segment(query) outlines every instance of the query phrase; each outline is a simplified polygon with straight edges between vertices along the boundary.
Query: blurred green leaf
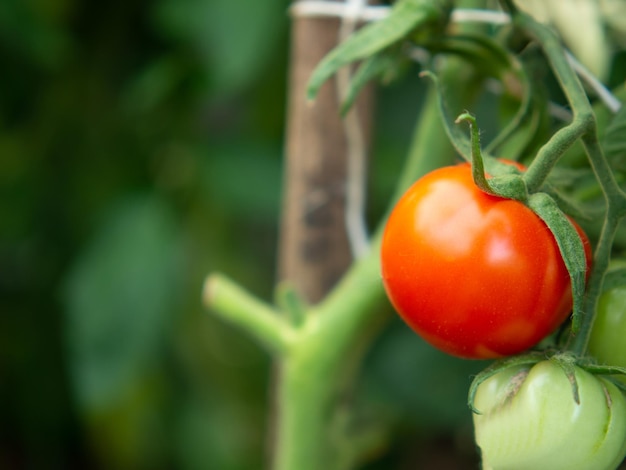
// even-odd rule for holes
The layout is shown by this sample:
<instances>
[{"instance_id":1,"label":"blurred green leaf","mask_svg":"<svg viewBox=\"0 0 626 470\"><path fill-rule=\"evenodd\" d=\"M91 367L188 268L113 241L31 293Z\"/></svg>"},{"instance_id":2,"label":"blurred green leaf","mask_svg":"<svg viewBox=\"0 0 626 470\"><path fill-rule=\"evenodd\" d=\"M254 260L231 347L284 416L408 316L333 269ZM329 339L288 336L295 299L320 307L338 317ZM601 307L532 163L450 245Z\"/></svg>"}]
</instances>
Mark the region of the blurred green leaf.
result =
<instances>
[{"instance_id":1,"label":"blurred green leaf","mask_svg":"<svg viewBox=\"0 0 626 470\"><path fill-rule=\"evenodd\" d=\"M138 112L150 112L165 100L174 91L175 87L181 83L184 77L183 68L175 56L162 56L148 64L130 83L125 91L124 102L125 106L131 111Z\"/></svg>"},{"instance_id":2,"label":"blurred green leaf","mask_svg":"<svg viewBox=\"0 0 626 470\"><path fill-rule=\"evenodd\" d=\"M210 76L214 93L229 94L247 85L258 76L259 69L265 65L269 56L276 47L287 23L286 9L288 4L287 0L265 0L261 2L254 0L161 0L155 7L154 21L156 27L167 35L190 46L199 56ZM282 22L285 27L278 26Z\"/></svg>"},{"instance_id":3,"label":"blurred green leaf","mask_svg":"<svg viewBox=\"0 0 626 470\"><path fill-rule=\"evenodd\" d=\"M68 11L68 2L61 0L53 0L46 2L28 2L20 0L1 0L0 5L0 43L19 56L26 59L39 66L50 67L57 65L66 57L70 50L71 43L69 34L62 23Z\"/></svg>"},{"instance_id":4,"label":"blurred green leaf","mask_svg":"<svg viewBox=\"0 0 626 470\"><path fill-rule=\"evenodd\" d=\"M400 0L395 2L387 17L377 22L371 23L357 31L325 56L316 67L308 82L307 91L307 96L310 100L314 99L324 83L343 66L359 60L366 59L380 53L389 47L406 39L419 28L424 32L429 32L429 28L432 24L447 20L447 5L445 1Z\"/></svg>"},{"instance_id":5,"label":"blurred green leaf","mask_svg":"<svg viewBox=\"0 0 626 470\"><path fill-rule=\"evenodd\" d=\"M224 397L220 399L214 397L210 400L199 399L196 397L186 401L182 407L178 423L177 445L180 447L182 468L189 470L203 470L209 468L224 470L237 470L263 468L263 464L254 458L255 445L257 441L262 440L262 433L258 426L258 409L246 405L231 398Z\"/></svg>"},{"instance_id":6,"label":"blurred green leaf","mask_svg":"<svg viewBox=\"0 0 626 470\"><path fill-rule=\"evenodd\" d=\"M231 212L252 220L277 219L280 206L280 199L282 180L282 173L280 156L281 148L259 141L248 140L247 142L231 143L217 147L211 157L205 163L203 176L204 188L209 197Z\"/></svg>"},{"instance_id":7,"label":"blurred green leaf","mask_svg":"<svg viewBox=\"0 0 626 470\"><path fill-rule=\"evenodd\" d=\"M67 335L74 388L80 403L87 408L99 408L115 403L130 385L152 369L157 361L170 322L170 316L180 281L179 250L175 222L166 205L155 197L141 196L125 200L113 211L93 240L85 249L68 275L65 294L67 309Z\"/></svg>"},{"instance_id":8,"label":"blurred green leaf","mask_svg":"<svg viewBox=\"0 0 626 470\"><path fill-rule=\"evenodd\" d=\"M406 57L402 56L402 51L398 48L391 47L365 59L352 76L347 90L346 95L341 107L341 113L345 115L352 106L357 98L361 90L371 81L379 78L384 82L389 82L395 78L398 74L399 70L406 62Z\"/></svg>"}]
</instances>

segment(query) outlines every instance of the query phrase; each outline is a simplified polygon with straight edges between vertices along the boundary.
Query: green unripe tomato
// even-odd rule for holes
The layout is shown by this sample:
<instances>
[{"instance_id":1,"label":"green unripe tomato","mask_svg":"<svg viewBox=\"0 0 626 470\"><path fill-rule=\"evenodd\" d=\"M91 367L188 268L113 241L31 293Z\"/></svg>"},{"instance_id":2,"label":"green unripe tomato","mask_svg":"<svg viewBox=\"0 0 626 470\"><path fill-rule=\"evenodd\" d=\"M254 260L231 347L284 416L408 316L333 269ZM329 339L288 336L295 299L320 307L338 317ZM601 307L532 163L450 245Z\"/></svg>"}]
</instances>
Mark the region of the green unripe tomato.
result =
<instances>
[{"instance_id":1,"label":"green unripe tomato","mask_svg":"<svg viewBox=\"0 0 626 470\"><path fill-rule=\"evenodd\" d=\"M611 287L602 293L598 301L596 313L588 347L589 353L596 358L599 363L608 365L626 367L626 327L626 285ZM619 376L621 380L626 381L625 376Z\"/></svg>"},{"instance_id":2,"label":"green unripe tomato","mask_svg":"<svg viewBox=\"0 0 626 470\"><path fill-rule=\"evenodd\" d=\"M578 404L575 400L571 382L560 366L551 361L542 361L531 367L519 366L506 369L489 378L478 387L473 406L482 413L473 415L476 443L480 447L484 470L522 470L535 469L564 470L615 470L626 454L626 400L620 390L611 382L591 374L577 367L574 374L578 385Z\"/></svg>"}]
</instances>

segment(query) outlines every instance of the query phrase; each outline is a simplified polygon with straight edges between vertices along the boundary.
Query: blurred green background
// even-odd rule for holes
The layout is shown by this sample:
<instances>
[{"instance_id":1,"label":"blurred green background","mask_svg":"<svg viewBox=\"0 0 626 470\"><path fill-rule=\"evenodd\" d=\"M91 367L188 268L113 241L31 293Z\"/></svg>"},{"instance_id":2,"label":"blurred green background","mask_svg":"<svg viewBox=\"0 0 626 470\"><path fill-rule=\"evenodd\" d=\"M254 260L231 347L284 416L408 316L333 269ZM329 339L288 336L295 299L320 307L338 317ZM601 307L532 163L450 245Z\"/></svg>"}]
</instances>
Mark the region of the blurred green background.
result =
<instances>
[{"instance_id":1,"label":"blurred green background","mask_svg":"<svg viewBox=\"0 0 626 470\"><path fill-rule=\"evenodd\" d=\"M200 299L203 277L212 270L223 271L263 298L272 299L282 178L289 23L286 0L115 0L104 2L69 0L0 0L0 469L260 469L265 463L270 357L243 335L204 312ZM392 443L366 468L476 468L469 412L464 402L471 375L484 365L446 357L426 346L394 317L367 359L358 395L377 415L395 423ZM381 90L378 102L369 200L372 221L382 213L408 145L422 93L414 80Z\"/></svg>"}]
</instances>

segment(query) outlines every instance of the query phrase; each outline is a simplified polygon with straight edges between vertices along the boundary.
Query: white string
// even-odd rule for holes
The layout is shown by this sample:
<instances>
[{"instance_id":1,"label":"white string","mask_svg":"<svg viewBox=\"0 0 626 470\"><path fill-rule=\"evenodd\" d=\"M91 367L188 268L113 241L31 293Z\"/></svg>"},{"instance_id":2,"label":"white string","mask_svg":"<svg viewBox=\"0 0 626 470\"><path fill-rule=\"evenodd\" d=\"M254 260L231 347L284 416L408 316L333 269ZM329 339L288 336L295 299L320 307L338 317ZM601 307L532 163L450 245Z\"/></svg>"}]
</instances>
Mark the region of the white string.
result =
<instances>
[{"instance_id":1,"label":"white string","mask_svg":"<svg viewBox=\"0 0 626 470\"><path fill-rule=\"evenodd\" d=\"M616 113L620 110L622 105L618 98L613 95L595 76L568 51L566 51L566 56L570 64L579 77L591 87L598 97L607 107L611 112Z\"/></svg>"},{"instance_id":2,"label":"white string","mask_svg":"<svg viewBox=\"0 0 626 470\"><path fill-rule=\"evenodd\" d=\"M354 10L354 6L350 6L350 0L346 3L321 0L300 0L293 3L289 9L290 14L295 17L334 17L345 18L351 15L353 20L368 22L381 20L387 16L389 12L389 6L371 6L365 5L361 8ZM358 12L358 16L354 15Z\"/></svg>"},{"instance_id":3,"label":"white string","mask_svg":"<svg viewBox=\"0 0 626 470\"><path fill-rule=\"evenodd\" d=\"M510 16L506 13L494 10L470 9L455 9L451 12L450 21L456 23L461 22L473 22L486 23L496 25L504 25L510 23Z\"/></svg>"},{"instance_id":4,"label":"white string","mask_svg":"<svg viewBox=\"0 0 626 470\"><path fill-rule=\"evenodd\" d=\"M353 106L344 117L343 122L347 146L347 165L345 225L348 238L353 257L357 259L365 255L369 250L369 238L365 216L366 170L366 148L365 139L357 106ZM339 32L339 41L343 42L355 31L364 11L367 6L367 0L346 0L342 22ZM346 99L351 79L351 67L344 67L336 74L337 95L340 103Z\"/></svg>"}]
</instances>

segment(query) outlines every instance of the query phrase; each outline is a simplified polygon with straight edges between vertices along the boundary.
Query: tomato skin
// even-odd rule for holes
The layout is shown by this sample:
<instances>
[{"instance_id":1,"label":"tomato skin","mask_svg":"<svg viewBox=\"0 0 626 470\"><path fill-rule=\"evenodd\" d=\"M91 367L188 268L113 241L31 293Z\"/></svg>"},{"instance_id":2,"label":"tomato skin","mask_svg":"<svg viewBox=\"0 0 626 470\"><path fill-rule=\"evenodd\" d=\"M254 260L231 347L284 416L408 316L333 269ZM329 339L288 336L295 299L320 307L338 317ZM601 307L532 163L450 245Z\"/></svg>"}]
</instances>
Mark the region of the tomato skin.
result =
<instances>
[{"instance_id":1,"label":"tomato skin","mask_svg":"<svg viewBox=\"0 0 626 470\"><path fill-rule=\"evenodd\" d=\"M570 279L554 238L543 221L527 207L518 201L496 197L483 192L474 184L469 163L436 169L414 183L394 207L384 231L381 250L381 266L383 282L390 301L407 324L433 346L452 355L467 358L494 358L516 354L533 346L550 333L567 318L572 306ZM588 261L591 257L589 242L580 228L575 225L585 245Z\"/></svg>"},{"instance_id":2,"label":"tomato skin","mask_svg":"<svg viewBox=\"0 0 626 470\"><path fill-rule=\"evenodd\" d=\"M615 470L626 455L626 400L623 394L613 383L575 367L574 372L578 388L579 404L574 400L572 385L561 367L551 361L542 361L530 368L518 366L503 370L485 381L477 389L473 406L482 413L473 415L476 443L480 447L484 469L500 469L601 470Z\"/></svg>"},{"instance_id":3,"label":"tomato skin","mask_svg":"<svg viewBox=\"0 0 626 470\"><path fill-rule=\"evenodd\" d=\"M614 366L626 367L626 343L624 339L626 332L626 285L620 285L603 291L599 298L588 347L589 353L596 358L599 363ZM618 267L622 268L626 267L626 262L620 259ZM626 376L615 376L626 383Z\"/></svg>"}]
</instances>

